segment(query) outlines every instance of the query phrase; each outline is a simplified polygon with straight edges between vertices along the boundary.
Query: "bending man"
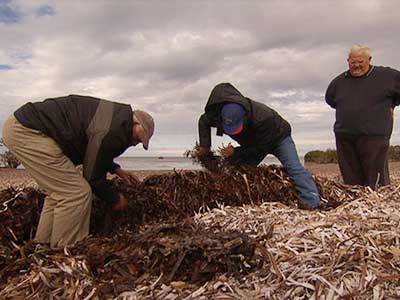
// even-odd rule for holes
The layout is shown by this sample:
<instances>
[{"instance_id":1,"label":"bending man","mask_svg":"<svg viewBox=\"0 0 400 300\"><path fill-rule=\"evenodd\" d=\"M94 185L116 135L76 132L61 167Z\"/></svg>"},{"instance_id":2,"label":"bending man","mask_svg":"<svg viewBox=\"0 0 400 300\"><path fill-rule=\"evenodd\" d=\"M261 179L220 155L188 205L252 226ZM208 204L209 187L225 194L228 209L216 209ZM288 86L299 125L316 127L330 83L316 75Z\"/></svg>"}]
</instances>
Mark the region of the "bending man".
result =
<instances>
[{"instance_id":1,"label":"bending man","mask_svg":"<svg viewBox=\"0 0 400 300\"><path fill-rule=\"evenodd\" d=\"M315 208L319 206L320 202L319 192L311 175L300 163L296 148L291 135L291 128L288 122L281 117L276 111L265 105L245 97L230 83L221 83L214 87L205 108L205 113L200 117L199 122L200 155L205 155L210 151L211 143L211 127L217 127L217 135L226 134L239 143L240 147L229 146L222 150L223 157L230 158L239 163L256 166L269 154L276 156L280 161L288 174L294 181L303 205L308 208Z\"/></svg>"},{"instance_id":2,"label":"bending man","mask_svg":"<svg viewBox=\"0 0 400 300\"><path fill-rule=\"evenodd\" d=\"M3 138L6 145L10 150L22 163L27 171L47 193L37 229L35 240L41 243L49 243L51 247L60 247L73 244L88 236L92 198L92 192L100 198L111 202L113 210L124 210L127 205L127 199L113 191L110 182L105 178L109 171L128 181L134 180L132 175L122 169L112 161L129 147L142 143L146 151L154 129L154 121L148 113L141 111L132 111L130 105L123 104L85 96L71 95L33 103L28 103L19 108L5 123L3 129ZM83 177L75 166L83 163Z\"/></svg>"}]
</instances>

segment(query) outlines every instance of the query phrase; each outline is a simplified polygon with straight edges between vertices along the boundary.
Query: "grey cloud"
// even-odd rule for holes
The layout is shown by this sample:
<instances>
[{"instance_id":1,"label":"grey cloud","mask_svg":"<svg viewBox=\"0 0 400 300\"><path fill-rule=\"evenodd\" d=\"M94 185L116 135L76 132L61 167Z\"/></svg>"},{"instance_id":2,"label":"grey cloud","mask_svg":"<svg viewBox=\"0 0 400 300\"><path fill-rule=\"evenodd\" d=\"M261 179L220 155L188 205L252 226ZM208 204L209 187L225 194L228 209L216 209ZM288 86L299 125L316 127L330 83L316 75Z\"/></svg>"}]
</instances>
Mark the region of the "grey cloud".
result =
<instances>
[{"instance_id":1,"label":"grey cloud","mask_svg":"<svg viewBox=\"0 0 400 300\"><path fill-rule=\"evenodd\" d=\"M11 70L13 67L9 65L1 64L0 65L0 71L5 70Z\"/></svg>"},{"instance_id":2,"label":"grey cloud","mask_svg":"<svg viewBox=\"0 0 400 300\"><path fill-rule=\"evenodd\" d=\"M55 8L49 5L43 5L36 9L36 15L41 17L42 16L51 16L56 14Z\"/></svg>"},{"instance_id":3,"label":"grey cloud","mask_svg":"<svg viewBox=\"0 0 400 300\"><path fill-rule=\"evenodd\" d=\"M12 1L10 0L4 0L0 1L0 23L7 24L16 23L20 21L22 16L21 15L17 8L12 5Z\"/></svg>"}]
</instances>

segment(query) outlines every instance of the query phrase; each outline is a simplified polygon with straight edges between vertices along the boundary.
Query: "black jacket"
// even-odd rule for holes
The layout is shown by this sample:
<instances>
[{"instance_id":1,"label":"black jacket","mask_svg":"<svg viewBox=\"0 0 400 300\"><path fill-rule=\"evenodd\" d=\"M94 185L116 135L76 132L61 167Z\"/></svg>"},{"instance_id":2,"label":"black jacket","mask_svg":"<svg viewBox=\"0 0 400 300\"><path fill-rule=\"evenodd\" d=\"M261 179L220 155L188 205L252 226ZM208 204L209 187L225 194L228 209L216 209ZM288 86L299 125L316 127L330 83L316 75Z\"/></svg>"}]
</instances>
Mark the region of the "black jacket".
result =
<instances>
[{"instance_id":1,"label":"black jacket","mask_svg":"<svg viewBox=\"0 0 400 300\"><path fill-rule=\"evenodd\" d=\"M107 172L114 172L119 166L112 161L132 145L132 110L130 105L123 104L86 96L71 95L63 97L48 99L42 102L28 103L19 108L14 114L17 120L26 127L38 130L56 141L66 156L76 165L83 164L83 175L91 186L93 191L98 197L111 202L117 200L118 195L113 191L110 183L106 178Z\"/></svg>"},{"instance_id":2,"label":"black jacket","mask_svg":"<svg viewBox=\"0 0 400 300\"><path fill-rule=\"evenodd\" d=\"M199 118L199 131L200 147L211 147L211 127L217 127L217 135L222 136L223 132L221 113L222 106L226 103L232 102L242 105L246 112L244 127L243 131L239 135L229 136L241 145L235 148L234 159L240 162L246 162L253 161L254 157L264 156L272 152L279 143L285 138L291 134L291 128L288 122L279 115L276 111L265 105L245 97L230 83L221 83L214 87L211 93L205 108L205 113Z\"/></svg>"},{"instance_id":3,"label":"black jacket","mask_svg":"<svg viewBox=\"0 0 400 300\"><path fill-rule=\"evenodd\" d=\"M336 77L330 84L326 92L326 101L331 107L336 109L336 121L334 127L334 132L358 135L385 136L390 137L393 127L393 108L400 104L400 72L389 67L373 66L366 75L359 77L352 77L349 71L343 73Z\"/></svg>"}]
</instances>

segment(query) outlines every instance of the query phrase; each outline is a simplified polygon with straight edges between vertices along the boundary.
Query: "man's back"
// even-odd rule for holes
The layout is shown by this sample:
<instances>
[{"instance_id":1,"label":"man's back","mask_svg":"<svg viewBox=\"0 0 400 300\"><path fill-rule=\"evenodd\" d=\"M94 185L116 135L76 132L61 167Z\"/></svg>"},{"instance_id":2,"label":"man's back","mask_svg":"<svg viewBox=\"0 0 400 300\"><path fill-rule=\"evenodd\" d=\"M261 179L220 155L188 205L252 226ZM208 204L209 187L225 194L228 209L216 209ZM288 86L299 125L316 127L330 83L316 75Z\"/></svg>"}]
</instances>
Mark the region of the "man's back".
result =
<instances>
[{"instance_id":1,"label":"man's back","mask_svg":"<svg viewBox=\"0 0 400 300\"><path fill-rule=\"evenodd\" d=\"M100 113L104 116L97 116L99 122L108 118L112 118L110 129L120 133L124 140L127 148L130 143L132 123L132 110L129 105L113 102L92 97L75 95L71 95L62 97L47 99L43 102L27 103L15 112L14 115L21 124L29 128L38 130L55 140L59 145L63 151L71 160L75 164L82 164L85 156L88 140L89 140L87 130L93 118L97 112L100 103L109 103L109 109Z\"/></svg>"}]
</instances>

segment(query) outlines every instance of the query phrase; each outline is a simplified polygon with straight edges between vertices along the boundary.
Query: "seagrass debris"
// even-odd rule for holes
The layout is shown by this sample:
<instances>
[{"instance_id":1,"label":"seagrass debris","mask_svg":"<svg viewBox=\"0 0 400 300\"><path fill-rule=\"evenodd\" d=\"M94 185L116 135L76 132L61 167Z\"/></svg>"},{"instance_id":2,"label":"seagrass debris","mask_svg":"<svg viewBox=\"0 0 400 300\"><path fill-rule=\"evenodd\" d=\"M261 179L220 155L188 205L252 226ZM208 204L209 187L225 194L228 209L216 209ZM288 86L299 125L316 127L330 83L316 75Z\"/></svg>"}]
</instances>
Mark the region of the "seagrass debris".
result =
<instances>
[{"instance_id":1,"label":"seagrass debris","mask_svg":"<svg viewBox=\"0 0 400 300\"><path fill-rule=\"evenodd\" d=\"M116 190L125 194L129 200L129 209L123 213L113 213L104 201L95 200L93 204L91 227L91 233L101 235L129 228L133 230L139 225L144 223L157 222L161 220L179 220L190 216L202 209L216 207L220 202L229 205L242 205L248 203L260 203L264 201L280 201L295 206L297 197L293 185L284 173L282 168L272 167L233 170L229 173L215 173L192 171L185 171L164 175L150 176L140 183L130 186L121 181L115 181ZM2 206L7 208L0 220L0 269L9 261L13 261L19 254L11 244L19 244L23 241L33 238L35 232L44 198L44 194L32 188L24 189L15 189L11 188L0 192Z\"/></svg>"},{"instance_id":2,"label":"seagrass debris","mask_svg":"<svg viewBox=\"0 0 400 300\"><path fill-rule=\"evenodd\" d=\"M318 211L312 212L290 208L279 203L264 203L259 206L231 207L222 207L214 209L207 213L197 215L194 220L205 228L217 226L226 230L234 229L248 234L263 245L271 259L270 266L247 276L242 284L233 284L241 289L245 289L250 298L256 298L262 294L265 298L284 299L400 299L400 195L398 186L383 187L378 193L367 189L355 199L329 211Z\"/></svg>"},{"instance_id":3,"label":"seagrass debris","mask_svg":"<svg viewBox=\"0 0 400 300\"><path fill-rule=\"evenodd\" d=\"M36 189L31 187L27 188L19 187L21 188L14 188L12 187L7 189L0 191L0 245L2 245L9 241L20 242L23 240L29 240L33 235L36 229L36 225L38 222L45 195ZM1 255L0 257L0 267L1 265Z\"/></svg>"},{"instance_id":4,"label":"seagrass debris","mask_svg":"<svg viewBox=\"0 0 400 300\"><path fill-rule=\"evenodd\" d=\"M248 205L241 207L221 206L195 215L194 223L182 224L182 234L176 233L174 225L149 225L142 227L141 234L134 235L126 231L114 237L94 238L65 252L38 248L29 250L30 243L19 251L26 254L9 266L15 266L15 273L0 294L4 299L36 299L50 296L83 299L111 299L116 295L120 299L315 299L397 299L400 292L400 196L398 187L390 186L375 192L364 188L354 199L328 211L303 211L277 202L264 203L259 206ZM217 233L216 244L221 244L221 236L230 236L232 230L248 235L250 241L255 241L255 252L253 258L262 260L262 268L233 275L216 273L213 278L204 283L192 283L184 277L168 283L165 279L174 269L171 265L183 266L175 254L174 259L167 260L168 268L162 269L164 273L145 273L139 277L135 276L148 261L146 257L139 264L134 255L141 252L136 248L143 240L145 252L155 243L162 251L152 253L171 253L164 249L177 249L169 245L186 244L181 242L175 243L179 237L188 237L190 228L201 228L202 232ZM233 234L228 245L234 245L236 238ZM191 267L185 266L184 276Z\"/></svg>"},{"instance_id":5,"label":"seagrass debris","mask_svg":"<svg viewBox=\"0 0 400 300\"><path fill-rule=\"evenodd\" d=\"M256 204L266 201L282 201L288 205L297 205L297 193L292 183L281 168L271 166L269 167L232 169L231 172L215 173L200 171L183 171L165 175L156 175L148 177L141 184L128 186L122 181L115 181L117 189L129 197L130 206L126 213L113 218L115 227L118 222L123 224L146 223L163 219L180 219L192 215L202 209L207 207L211 208L216 207L218 203L235 206L250 203Z\"/></svg>"},{"instance_id":6,"label":"seagrass debris","mask_svg":"<svg viewBox=\"0 0 400 300\"><path fill-rule=\"evenodd\" d=\"M143 223L156 222L162 220L173 219L178 220L192 215L202 209L215 207L219 204L238 206L245 204L259 204L265 202L278 201L294 207L298 205L297 193L292 182L287 176L282 168L272 166L254 168L237 168L224 173L214 173L199 171L183 171L162 175L156 175L148 177L142 182L130 186L119 180L115 180L115 189L125 195L129 200L129 209L123 213L111 213L107 203L98 199L94 200L92 213L91 230L92 234L102 234L128 227L132 228ZM0 192L0 207L7 207L6 211L1 213L0 226L1 239L11 240L18 243L22 240L27 240L32 237L36 227L45 195L32 188L10 188ZM324 178L317 178L317 182L322 194L322 209L332 209L344 201L350 201L363 189L347 187Z\"/></svg>"},{"instance_id":7,"label":"seagrass debris","mask_svg":"<svg viewBox=\"0 0 400 300\"><path fill-rule=\"evenodd\" d=\"M234 231L224 231L213 229L204 230L192 223L152 225L140 233L124 232L112 237L92 238L70 249L51 250L46 248L35 248L30 242L19 249L25 254L7 266L0 271L0 299L13 299L29 295L28 299L36 296L40 298L50 295L55 298L80 299L98 297L102 299L135 290L138 285L146 283L151 278L157 276L160 283L168 284L174 281L191 282L200 285L215 277L215 274L231 274L237 276L242 276L263 266L264 258L255 254L256 242L245 234Z\"/></svg>"},{"instance_id":8,"label":"seagrass debris","mask_svg":"<svg viewBox=\"0 0 400 300\"><path fill-rule=\"evenodd\" d=\"M296 200L287 201L285 191L278 191L281 198L267 198L269 201L281 201L286 205L280 203L264 203L261 207L268 207L278 215L269 216L268 213L258 219L250 213L243 218L233 217L228 224L221 221L219 226L217 221L219 217L222 220L226 219L230 208L227 206L224 208L219 206L225 202L220 200L221 198L212 198L218 194L218 186L220 189L220 194L224 195L224 189L231 193L230 198L227 198L225 205L239 206L247 203L258 203L253 200L258 198L252 196L251 192L257 191L257 187L259 188L263 186L260 184L258 186L252 182L262 182L258 177L268 178L264 170L260 171L256 180L242 171L229 176L241 180L238 189L239 192L232 193L233 190L237 187L233 185L233 188L230 181L225 182L225 179L221 179L221 174L208 173L208 172L178 172L175 174L158 177L157 176L149 178L135 188L135 190L128 192L130 188L116 185L117 189L123 190L125 188L127 193L133 197L131 199L133 204L137 205L130 208L136 213L133 217L129 212L124 215L116 216L111 221L116 221L114 229L119 228L121 233L116 238L97 237L93 239L93 251L88 251L87 248L76 248L77 252L70 254L69 253L57 252L56 257L63 261L67 257L72 257L71 268L78 268L78 273L82 275L83 280L73 277L64 278L68 272L61 271L56 279L53 278L49 281L47 277L40 276L43 268L50 268L53 271L53 265L51 265L55 258L45 249L30 249L29 243L21 247L21 242L14 234L11 234L13 228L8 219L7 231L2 230L6 227L0 227L2 231L2 237L4 237L3 233L10 234L6 240L7 245L1 244L1 257L4 266L0 267L3 279L7 278L8 284L2 283L7 286L6 292L14 294L3 294L3 295L13 295L14 298L25 293L31 297L35 298L35 294L40 296L48 295L53 292L55 296L63 295L59 293L68 293L68 298L72 293L77 293L76 295L86 295L85 297L94 298L103 295L129 295L133 297L146 298L147 296L150 299L165 299L166 297L181 298L195 294L198 297L221 293L224 295L220 297L240 297L247 299L243 296L250 292L259 296L270 293L272 295L278 295L282 285L285 286L286 284L291 287L285 287L288 290L282 289L291 295L306 293L305 295L310 295L309 285L306 291L300 291L300 287L296 286L296 291L290 290L295 287L280 279L277 280L274 276L278 276L280 278L291 277L284 273L281 274L280 263L293 264L293 257L287 255L280 257L281 252L286 254L281 248L271 251L270 249L274 249L274 244L265 244L266 241L276 235L276 228L279 228L279 220L282 222L282 227L290 225L297 228L290 222L286 223L286 219L289 221L292 214L294 218L299 218L299 224L302 225L302 222L308 224L315 216L314 213L321 216L328 216L330 211L315 211L315 212L303 211L296 209ZM136 226L142 223L156 223L167 218L176 219L176 216L187 217L200 209L202 212L217 207L214 211L203 215L208 217L220 211L225 211L224 213L207 225L207 223L199 223L201 227L210 229L212 232L217 233L221 228L229 228L229 224L234 224L242 234L250 235L257 241L257 247L255 247L258 257L263 263L260 264L247 264L252 267L253 274L245 275L245 272L240 273L243 279L222 275L226 269L216 269L214 273L210 272L208 277L203 274L200 278L204 279L214 278L204 284L204 286L194 285L187 278L192 277L187 275L187 266L193 266L197 264L180 262L177 257L190 258L182 253L185 253L184 246L188 243L180 240L177 243L180 246L176 248L181 250L174 253L181 253L173 258L169 264L165 263L161 265L169 266L173 265L172 269L144 269L148 271L143 271L143 275L141 276L144 282L136 281L134 274L136 269L133 266L129 271L120 268L118 271L107 269L108 264L115 261L117 266L130 264L127 261L136 261L131 249L125 251L121 250L125 246L123 241L128 240L134 234L128 231L123 232L123 228L133 228L131 225L136 222ZM377 193L364 188L346 187L325 179L317 178L324 195L325 209L329 208L333 212L339 208L333 209L341 203L346 208L347 203L363 201L364 198L373 199L371 200L384 202L379 199L398 197L398 191L392 187L381 188ZM146 204L150 205L159 198L165 200L178 199L176 203L180 203L177 195L201 193L204 190L208 191L211 181L214 184L212 191L202 196L202 199L208 199L209 202L198 202L195 210L192 206L187 207L175 205L176 207L169 202L167 206L158 206L158 210L163 211L159 213L155 209L147 211ZM289 195L295 195L293 184L285 177L284 173L278 173L283 170L269 167L267 172L272 171L272 179L270 181L279 181L281 184L277 184L281 189L288 189L290 191ZM21 191L19 196L9 203L11 212L16 204L25 205L27 212L32 207L30 206L29 197L26 196L22 197L24 191L18 190L14 194L7 196L9 201L11 196L12 199ZM242 229L241 224L246 224L246 219L257 219L264 228L256 233ZM309 284L315 282L324 287L317 290L327 296L330 292L332 295L337 295L337 292L332 288L327 291L323 282L325 277L317 278ZM312 256L316 261L314 263L316 265L326 264L328 254L317 253ZM87 258L87 253L92 253L95 258L95 253L100 253L100 257L107 257L102 263L92 263L97 260L91 260ZM38 262L41 268L35 269L35 262L32 262L31 258L41 254L46 258L45 262ZM108 287L103 289L103 285L100 284L105 282L97 282L99 271L96 270L103 270L107 276L105 285ZM66 280L69 282L66 284L67 288L56 284L50 290L43 287L46 286L46 282L63 282ZM312 268L314 266L307 259L298 263L304 268L312 270L310 272L314 272ZM177 270L172 277L172 280L179 280L168 284L168 274L173 274L174 266L177 265ZM256 282L260 281L260 290L254 290L255 286L246 281L247 279ZM180 275L179 267L186 271L186 277L173 277ZM391 290L385 286L382 287L385 295L390 295ZM269 286L269 279L275 285L275 289L266 289L266 286ZM153 240L160 239L163 240L163 231L158 232L162 235L154 236ZM237 243L237 238L227 241L228 245ZM40 282L40 284L32 291L32 282ZM323 232L324 228L324 219L321 220L320 228ZM150 265L160 265L160 260L153 261ZM175 189L176 186L183 187L189 186L189 189ZM223 237L217 236L213 238L220 242ZM321 254L324 259L318 262L319 254ZM263 265L262 271L253 272ZM208 233L199 234L200 237L207 236ZM40 193L37 201L40 203L40 197L44 197ZM203 214L196 216L198 222ZM201 181L197 177L206 178L207 180ZM246 175L248 186L243 178ZM345 219L346 215L342 213L340 215ZM251 228L258 228L254 223ZM250 194L252 202L248 196L250 187ZM132 192L136 191L135 196L132 196ZM213 199L219 199L218 201L211 202ZM243 295L239 292L243 290L245 291ZM228 199L236 197L234 201ZM141 257L140 261L147 261ZM34 274L34 270L41 270ZM170 209L167 214L164 210ZM346 256L343 259L345 263L347 258ZM398 214L398 209L393 212ZM241 199L248 202L240 202ZM190 236L185 232L184 236ZM14 264L17 260L20 264ZM87 287L83 291L81 287ZM305 218L299 217L298 213ZM256 206L245 206L257 208ZM111 286L106 284L112 282ZM263 282L262 278L267 278ZM194 182L193 186L189 183ZM126 282L131 284L127 286ZM196 187L200 187L199 191ZM29 291L28 291L28 283L29 283ZM118 282L123 282L121 285ZM396 289L398 286L394 285ZM230 286L234 288L227 288ZM208 250L202 250L208 252ZM85 272L88 271L88 275Z\"/></svg>"},{"instance_id":9,"label":"seagrass debris","mask_svg":"<svg viewBox=\"0 0 400 300\"><path fill-rule=\"evenodd\" d=\"M232 170L228 173L217 173L185 171L164 175L151 176L133 186L129 186L120 181L115 181L115 188L126 195L129 199L129 209L124 213L111 213L110 209L104 201L94 200L91 224L91 234L105 234L129 228L133 230L139 225L144 223L157 222L161 220L178 220L188 217L201 210L216 207L220 204L235 206L252 203L257 204L268 201L280 201L295 208L297 200L296 192L292 183L281 168L271 166L255 168ZM8 203L8 209L2 215L0 222L0 268L9 261L13 261L20 253L10 246L11 243L19 244L24 240L33 239L45 195L34 189L11 189L0 192L1 203ZM323 193L323 207L326 209L334 207L345 201L350 201L361 189L346 188L332 181L321 178L317 181Z\"/></svg>"}]
</instances>

